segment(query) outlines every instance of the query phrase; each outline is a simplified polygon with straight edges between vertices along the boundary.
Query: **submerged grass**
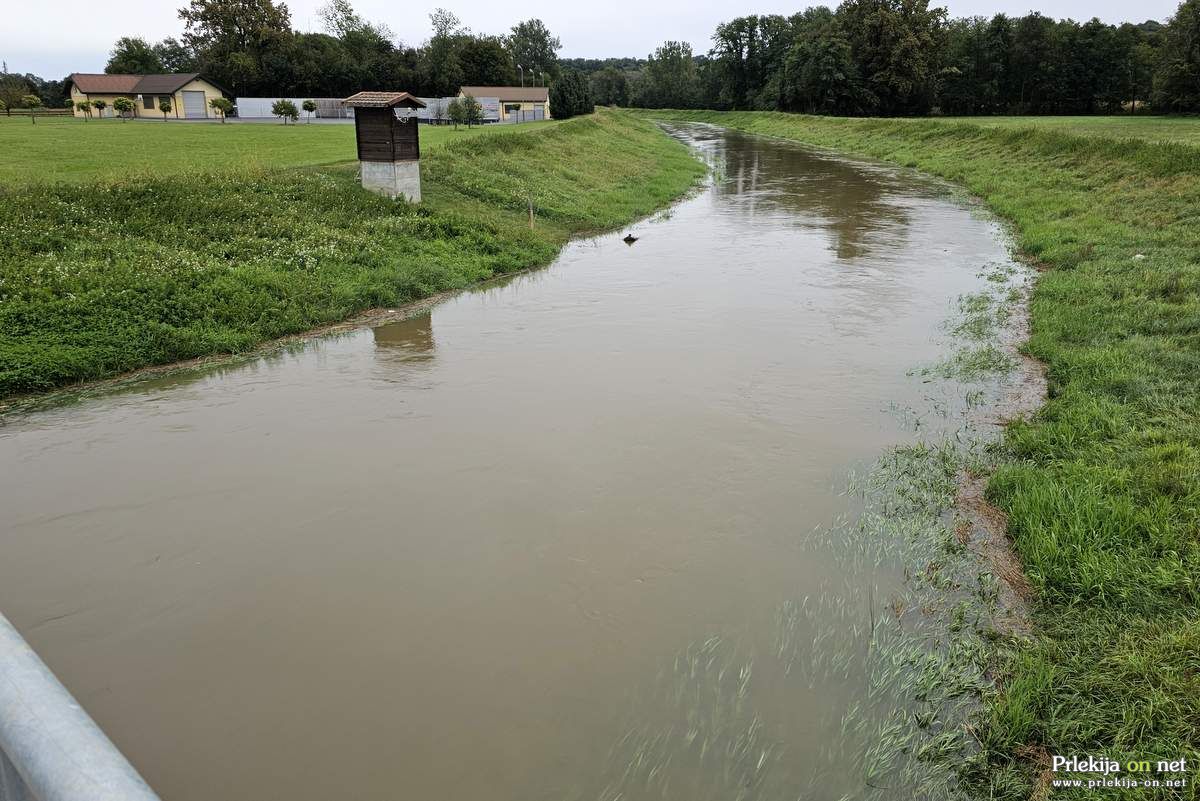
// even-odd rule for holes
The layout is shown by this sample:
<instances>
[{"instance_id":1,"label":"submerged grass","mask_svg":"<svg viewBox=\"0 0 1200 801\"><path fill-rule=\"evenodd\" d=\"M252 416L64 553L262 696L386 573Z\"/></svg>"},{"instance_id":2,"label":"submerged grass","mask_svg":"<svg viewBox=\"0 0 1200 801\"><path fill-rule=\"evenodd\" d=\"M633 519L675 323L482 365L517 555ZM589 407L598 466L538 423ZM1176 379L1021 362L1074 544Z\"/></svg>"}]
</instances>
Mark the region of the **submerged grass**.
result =
<instances>
[{"instance_id":1,"label":"submerged grass","mask_svg":"<svg viewBox=\"0 0 1200 801\"><path fill-rule=\"evenodd\" d=\"M97 182L81 185L40 184L0 192L0 396L35 392L144 367L213 354L245 351L260 342L337 321L367 308L398 305L495 276L548 263L571 234L613 227L657 209L686 191L704 170L683 147L648 122L612 112L532 130L500 131L431 150L422 161L425 202L417 207L360 190L354 168L226 172ZM533 231L527 221L531 202L537 217Z\"/></svg>"},{"instance_id":2,"label":"submerged grass","mask_svg":"<svg viewBox=\"0 0 1200 801\"><path fill-rule=\"evenodd\" d=\"M1033 331L1026 350L1047 366L1050 398L1036 418L1008 427L1004 455L991 474L987 495L1007 514L1010 535L1035 592L1033 613L1039 636L1002 664L1000 688L978 726L980 769L967 774L977 795L1020 800L1047 792L1047 754L1105 756L1118 760L1200 760L1200 395L1200 147L941 121L848 120L769 113L665 112L662 117L712 123L880 158L940 175L960 183L1013 223L1020 250L1045 268L1029 307ZM1182 787L1142 787L1124 792L1139 798L1196 798L1195 780ZM1084 798L1095 790L1054 788L1054 798ZM965 365L987 366L993 359L983 352L964 356ZM1123 774L1125 778L1176 778Z\"/></svg>"},{"instance_id":3,"label":"submerged grass","mask_svg":"<svg viewBox=\"0 0 1200 801\"><path fill-rule=\"evenodd\" d=\"M984 471L998 459L998 428L979 408L994 408L1020 378L1006 361L981 369L919 371L923 397L896 415L913 430L909 444L895 447L847 483L854 511L802 538L799 545L817 561L835 566L805 596L786 599L776 607L768 639L751 633L713 636L692 643L661 671L650 690L633 697L626 731L609 753L600 788L568 797L582 801L663 801L674 798L753 801L804 798L875 801L964 798L964 780L987 772L987 755L969 728L995 690L991 676L999 656L1011 653L1017 632L998 626L1002 583L974 538L962 535L971 522L954 511L964 473ZM1027 294L1031 270L1007 263L978 265L985 288L961 298L939 341L950 351L955 345L1008 342L1019 326L1013 309Z\"/></svg>"}]
</instances>

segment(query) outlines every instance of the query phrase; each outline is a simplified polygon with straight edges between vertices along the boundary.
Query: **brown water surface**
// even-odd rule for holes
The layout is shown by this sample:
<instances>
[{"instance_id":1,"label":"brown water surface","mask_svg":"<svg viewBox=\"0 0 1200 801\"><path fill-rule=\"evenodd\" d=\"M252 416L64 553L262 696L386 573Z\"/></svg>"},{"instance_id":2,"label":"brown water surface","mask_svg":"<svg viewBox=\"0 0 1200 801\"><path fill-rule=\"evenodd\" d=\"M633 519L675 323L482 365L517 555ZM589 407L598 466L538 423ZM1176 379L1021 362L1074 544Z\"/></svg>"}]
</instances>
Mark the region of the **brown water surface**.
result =
<instances>
[{"instance_id":1,"label":"brown water surface","mask_svg":"<svg viewBox=\"0 0 1200 801\"><path fill-rule=\"evenodd\" d=\"M733 780L720 764L745 755L680 755L659 774L679 774L673 786L627 786L630 732L688 730L679 692L658 692L729 642L749 654L772 652L780 604L803 597L838 565L833 553L799 546L805 534L854 509L838 490L848 470L912 435L890 408L928 405L929 386L907 372L943 354L940 325L958 295L978 288L980 268L1009 258L995 225L916 177L698 125L673 130L716 166L711 186L635 229L641 239L630 248L615 233L571 244L551 268L459 296L414 319L326 339L244 365L152 380L81 402L10 419L0 429L0 606L167 801L352 798L529 801L625 797L695 799ZM818 751L836 738L828 708L860 691L851 681L790 680L759 658L754 683L738 669L719 676L779 754L770 788L800 787Z\"/></svg>"}]
</instances>

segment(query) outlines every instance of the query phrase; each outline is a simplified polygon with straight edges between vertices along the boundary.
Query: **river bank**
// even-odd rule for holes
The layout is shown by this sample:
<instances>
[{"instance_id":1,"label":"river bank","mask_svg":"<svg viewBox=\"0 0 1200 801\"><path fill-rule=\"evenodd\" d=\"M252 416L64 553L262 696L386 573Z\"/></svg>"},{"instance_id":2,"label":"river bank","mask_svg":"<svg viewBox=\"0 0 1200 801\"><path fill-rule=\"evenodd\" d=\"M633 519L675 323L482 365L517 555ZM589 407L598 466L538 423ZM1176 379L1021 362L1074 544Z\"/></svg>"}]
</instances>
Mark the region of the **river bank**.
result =
<instances>
[{"instance_id":1,"label":"river bank","mask_svg":"<svg viewBox=\"0 0 1200 801\"><path fill-rule=\"evenodd\" d=\"M664 136L650 122L607 112L529 131L499 132L447 144L427 152L422 164L426 203L409 207L359 190L354 166L265 171L250 169L60 185L23 185L0 194L0 339L0 396L36 392L161 364L249 350L256 344L338 322L366 309L396 306L505 274L549 263L572 235L617 227L657 209L686 192L704 171L682 145ZM529 227L529 205L533 205L536 225Z\"/></svg>"},{"instance_id":2,"label":"river bank","mask_svg":"<svg viewBox=\"0 0 1200 801\"><path fill-rule=\"evenodd\" d=\"M1200 688L1196 686L1200 571L1200 453L1197 449L1197 345L1200 341L1200 229L1194 218L1200 199L1200 149L1191 146L1076 136L1060 132L1002 129L938 122L833 119L770 113L656 112L655 117L706 122L895 162L952 180L979 197L1015 227L1018 249L1044 271L1030 303L1031 334L1024 351L1046 364L1050 398L1036 417L1007 427L1003 457L990 474L986 495L1007 517L1008 530L1032 588L1037 640L1002 657L1000 690L989 702L977 733L988 770L971 779L984 796L1017 799L1047 792L1049 754L1102 754L1115 760L1197 758L1194 722L1200 715ZM1147 789L1142 797L1193 797L1195 790ZM1056 797L1069 797L1084 790L1055 790Z\"/></svg>"}]
</instances>

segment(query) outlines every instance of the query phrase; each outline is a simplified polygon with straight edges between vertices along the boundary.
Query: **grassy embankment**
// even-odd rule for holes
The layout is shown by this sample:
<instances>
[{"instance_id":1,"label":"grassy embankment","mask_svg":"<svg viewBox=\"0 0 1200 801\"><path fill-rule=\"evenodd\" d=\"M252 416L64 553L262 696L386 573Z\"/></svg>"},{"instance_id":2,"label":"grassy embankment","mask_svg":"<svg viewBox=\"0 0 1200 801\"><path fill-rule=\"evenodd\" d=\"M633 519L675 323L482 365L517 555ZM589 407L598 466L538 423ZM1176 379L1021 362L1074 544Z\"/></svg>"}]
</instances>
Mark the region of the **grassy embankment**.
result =
<instances>
[{"instance_id":1,"label":"grassy embankment","mask_svg":"<svg viewBox=\"0 0 1200 801\"><path fill-rule=\"evenodd\" d=\"M1200 145L1200 121L1193 117L1127 116L1014 116L958 117L944 118L943 122L972 124L992 128L1029 128L1066 133L1073 135L1136 139L1154 142L1174 142Z\"/></svg>"},{"instance_id":2,"label":"grassy embankment","mask_svg":"<svg viewBox=\"0 0 1200 801\"><path fill-rule=\"evenodd\" d=\"M1189 759L1188 787L1156 790L1053 790L1054 797L1094 797L1088 793L1115 792L1121 797L1195 797L1200 746L1200 356L1200 147L1155 143L1161 124L1142 141L1076 136L1052 130L926 121L847 120L766 113L671 112L671 118L704 121L892 161L946 177L968 188L1014 225L1020 250L1046 267L1031 302L1032 336L1026 349L1047 365L1050 399L1034 420L1007 428L1003 466L989 479L988 495L1008 516L1009 533L1036 592L1034 615L1039 637L1003 665L999 692L989 700L979 736L990 768L977 787L983 797L1018 799L1042 796L1048 754L1109 756L1120 761ZM1177 127L1187 139L1198 129Z\"/></svg>"},{"instance_id":3,"label":"grassy embankment","mask_svg":"<svg viewBox=\"0 0 1200 801\"><path fill-rule=\"evenodd\" d=\"M264 169L261 164L310 164L353 156L353 130L343 126L155 125L151 123L67 123L71 143L42 165L60 179L94 172L96 150L120 140L119 167L152 161L159 177L133 175L80 182L12 183L9 172L0 200L0 396L39 391L157 364L213 354L244 351L263 341L313 328L373 307L394 306L498 275L549 263L570 235L614 227L654 210L686 191L704 171L683 146L642 120L610 112L552 125L471 133L423 129L423 205L390 201L357 187L355 164L307 169ZM40 145L17 150L18 162L36 158ZM20 132L34 138L52 126L25 126ZM527 222L530 199L537 211L534 231ZM211 156L223 152L228 156L219 172ZM247 148L229 149L231 134ZM0 136L15 137L7 126L0 126Z\"/></svg>"}]
</instances>

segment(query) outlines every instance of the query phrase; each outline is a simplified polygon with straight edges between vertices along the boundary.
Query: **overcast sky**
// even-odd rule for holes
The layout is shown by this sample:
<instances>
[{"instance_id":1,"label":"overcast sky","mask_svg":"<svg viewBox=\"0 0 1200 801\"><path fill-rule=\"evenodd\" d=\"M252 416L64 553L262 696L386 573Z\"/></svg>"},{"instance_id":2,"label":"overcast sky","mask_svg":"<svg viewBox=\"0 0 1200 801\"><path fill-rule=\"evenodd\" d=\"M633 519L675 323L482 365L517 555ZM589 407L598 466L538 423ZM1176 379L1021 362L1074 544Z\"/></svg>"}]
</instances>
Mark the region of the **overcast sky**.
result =
<instances>
[{"instance_id":1,"label":"overcast sky","mask_svg":"<svg viewBox=\"0 0 1200 801\"><path fill-rule=\"evenodd\" d=\"M562 57L645 56L666 38L689 41L697 52L708 51L710 34L717 23L745 12L794 14L811 3L761 0L734 5L716 0L608 0L587 3L570 0L524 0L520 3L491 0L436 0L399 3L394 0L357 0L353 5L365 18L386 23L405 44L418 44L429 36L428 13L438 5L451 9L476 33L504 33L518 20L539 16L562 41ZM0 56L11 72L31 72L46 78L60 78L72 72L102 72L113 41L121 35L137 35L152 41L181 34L181 24L176 14L181 0L5 0L4 24L0 27ZM1046 15L1084 20L1096 15L1108 22L1164 20L1173 14L1179 0L1145 0L1135 3L1124 0L948 0L943 3L953 16L988 15L998 12L1020 15L1034 8ZM290 0L293 24L299 30L319 30L321 24L316 11L326 0Z\"/></svg>"}]
</instances>

